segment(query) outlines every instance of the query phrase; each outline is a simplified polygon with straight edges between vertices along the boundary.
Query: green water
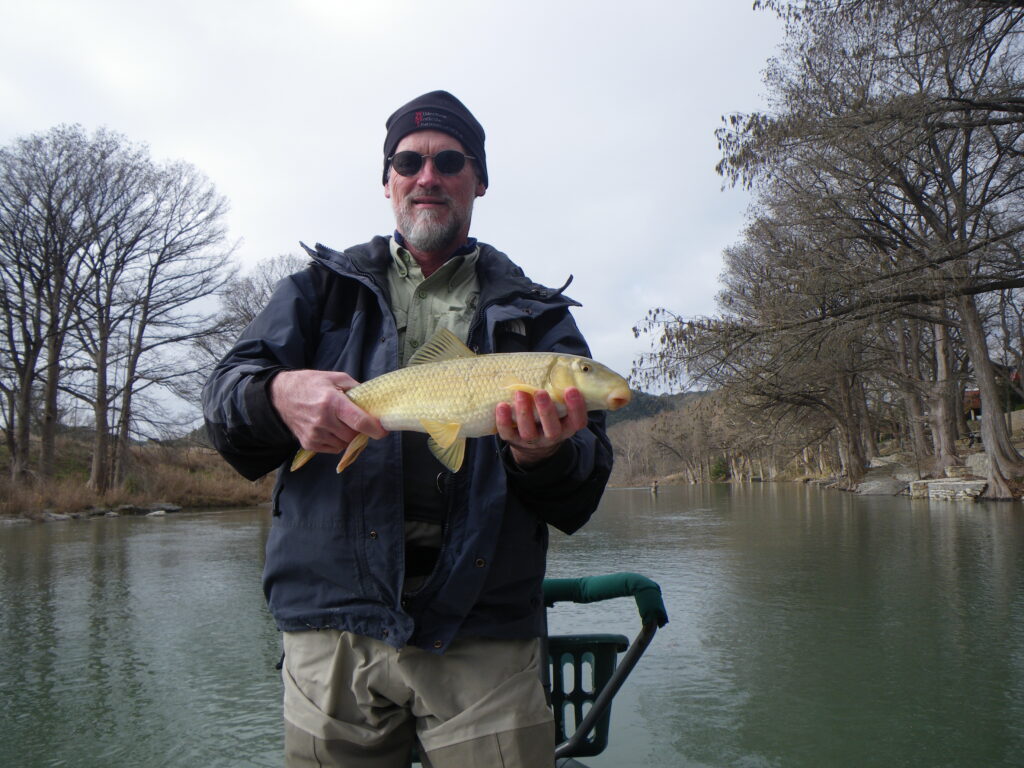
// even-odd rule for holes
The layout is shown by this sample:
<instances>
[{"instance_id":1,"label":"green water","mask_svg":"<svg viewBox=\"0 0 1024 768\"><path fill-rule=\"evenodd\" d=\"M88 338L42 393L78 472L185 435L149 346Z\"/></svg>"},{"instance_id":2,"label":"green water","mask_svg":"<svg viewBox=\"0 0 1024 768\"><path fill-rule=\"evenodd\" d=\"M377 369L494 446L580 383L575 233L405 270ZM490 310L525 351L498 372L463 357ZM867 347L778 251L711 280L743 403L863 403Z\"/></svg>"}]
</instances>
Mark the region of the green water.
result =
<instances>
[{"instance_id":1,"label":"green water","mask_svg":"<svg viewBox=\"0 0 1024 768\"><path fill-rule=\"evenodd\" d=\"M885 497L863 498L800 486L763 484L746 487L709 486L609 491L595 520L572 538L553 533L549 575L573 576L622 571L642 572L661 583L671 619L615 701L611 744L605 754L585 761L594 768L665 766L1020 766L1024 758L1024 508L1009 504L940 504ZM265 510L127 518L0 527L0 766L272 766L281 765L279 644L260 592L259 576L269 516ZM552 632L613 631L633 635L638 624L629 599L591 606L559 606L551 614Z\"/></svg>"}]
</instances>

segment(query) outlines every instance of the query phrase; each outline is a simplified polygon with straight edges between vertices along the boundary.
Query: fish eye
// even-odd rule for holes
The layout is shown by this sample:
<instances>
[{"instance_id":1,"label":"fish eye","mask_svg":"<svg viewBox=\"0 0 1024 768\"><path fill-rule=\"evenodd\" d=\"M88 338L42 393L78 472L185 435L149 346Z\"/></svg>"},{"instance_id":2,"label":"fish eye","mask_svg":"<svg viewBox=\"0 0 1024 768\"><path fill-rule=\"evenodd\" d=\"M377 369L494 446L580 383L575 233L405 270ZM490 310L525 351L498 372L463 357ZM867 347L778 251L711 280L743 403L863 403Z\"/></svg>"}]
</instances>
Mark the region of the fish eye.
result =
<instances>
[{"instance_id":1,"label":"fish eye","mask_svg":"<svg viewBox=\"0 0 1024 768\"><path fill-rule=\"evenodd\" d=\"M589 373L591 369L590 365L586 363L585 363L581 365L581 371L585 373Z\"/></svg>"}]
</instances>

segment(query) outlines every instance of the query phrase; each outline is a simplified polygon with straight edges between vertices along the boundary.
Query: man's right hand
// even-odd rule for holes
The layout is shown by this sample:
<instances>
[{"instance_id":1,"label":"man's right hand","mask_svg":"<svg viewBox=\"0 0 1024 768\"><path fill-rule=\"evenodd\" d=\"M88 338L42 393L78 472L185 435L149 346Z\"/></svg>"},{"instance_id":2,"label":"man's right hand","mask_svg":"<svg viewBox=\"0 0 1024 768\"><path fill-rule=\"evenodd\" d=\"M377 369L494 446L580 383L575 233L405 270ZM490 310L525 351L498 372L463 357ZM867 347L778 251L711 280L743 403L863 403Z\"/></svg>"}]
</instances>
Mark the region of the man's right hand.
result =
<instances>
[{"instance_id":1,"label":"man's right hand","mask_svg":"<svg viewBox=\"0 0 1024 768\"><path fill-rule=\"evenodd\" d=\"M294 370L279 372L270 382L270 399L279 415L300 443L302 448L320 453L341 453L358 433L363 433L377 440L388 434L378 420L354 404L344 393L359 383L346 373L314 370Z\"/></svg>"}]
</instances>

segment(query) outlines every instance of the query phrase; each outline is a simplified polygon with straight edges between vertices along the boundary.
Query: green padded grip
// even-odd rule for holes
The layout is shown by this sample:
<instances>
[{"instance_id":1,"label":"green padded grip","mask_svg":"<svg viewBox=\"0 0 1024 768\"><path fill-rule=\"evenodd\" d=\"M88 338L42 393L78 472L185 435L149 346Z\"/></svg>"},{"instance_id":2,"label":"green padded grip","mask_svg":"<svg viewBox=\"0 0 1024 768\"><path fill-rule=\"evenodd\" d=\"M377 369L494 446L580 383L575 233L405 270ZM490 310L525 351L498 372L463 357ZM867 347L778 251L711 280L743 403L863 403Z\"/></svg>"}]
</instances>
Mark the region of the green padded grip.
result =
<instances>
[{"instance_id":1,"label":"green padded grip","mask_svg":"<svg viewBox=\"0 0 1024 768\"><path fill-rule=\"evenodd\" d=\"M545 604L549 607L558 602L588 603L629 596L634 597L643 624L654 622L661 628L668 622L667 612L662 598L660 586L652 580L639 574L625 572L616 574L568 579L545 579L543 585Z\"/></svg>"}]
</instances>

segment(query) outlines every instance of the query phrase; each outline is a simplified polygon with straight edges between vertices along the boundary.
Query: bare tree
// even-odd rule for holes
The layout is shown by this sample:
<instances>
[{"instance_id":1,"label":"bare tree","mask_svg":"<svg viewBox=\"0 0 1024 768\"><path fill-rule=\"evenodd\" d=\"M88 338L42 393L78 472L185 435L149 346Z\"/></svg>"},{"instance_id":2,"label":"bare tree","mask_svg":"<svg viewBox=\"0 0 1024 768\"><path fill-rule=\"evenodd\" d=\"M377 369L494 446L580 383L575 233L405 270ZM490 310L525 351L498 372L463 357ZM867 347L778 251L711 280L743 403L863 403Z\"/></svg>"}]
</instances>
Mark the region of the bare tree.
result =
<instances>
[{"instance_id":1,"label":"bare tree","mask_svg":"<svg viewBox=\"0 0 1024 768\"><path fill-rule=\"evenodd\" d=\"M197 349L211 366L224 355L249 323L255 318L267 303L278 283L307 265L310 259L292 254L280 254L274 257L262 260L256 264L244 275L234 276L224 284L219 293L221 308L217 321L216 332L197 340ZM201 387L202 381L196 386Z\"/></svg>"},{"instance_id":2,"label":"bare tree","mask_svg":"<svg viewBox=\"0 0 1024 768\"><path fill-rule=\"evenodd\" d=\"M832 212L830 227L844 247L830 250L847 260L848 300L827 308L823 321L842 320L928 304L953 312L983 400L983 441L992 460L988 496L1009 497L1007 478L1024 471L1024 463L1013 448L999 412L998 389L987 346L987 329L978 296L1024 285L1024 262L1020 257L1024 224L1024 116L1011 108L1024 83L1019 29L1024 12L949 1L813 1L799 4L770 3L785 10L790 45L768 73L775 113L733 117L719 135L725 156L720 168L730 178L751 183L800 181L805 198L812 190ZM809 176L825 183L806 185Z\"/></svg>"},{"instance_id":3,"label":"bare tree","mask_svg":"<svg viewBox=\"0 0 1024 768\"><path fill-rule=\"evenodd\" d=\"M7 401L5 435L12 459L12 475L22 477L29 469L29 436L33 411L41 413L41 450L38 473L45 477L53 474L59 384L64 346L75 315L70 311L88 282L81 260L85 198L89 188L88 153L108 140L103 132L90 139L77 127L60 126L47 133L25 137L0 150L0 270L4 339L4 393Z\"/></svg>"},{"instance_id":4,"label":"bare tree","mask_svg":"<svg viewBox=\"0 0 1024 768\"><path fill-rule=\"evenodd\" d=\"M107 166L107 197L117 203L98 211L88 258L94 288L78 306L84 320L76 326L81 345L89 354L94 374L90 386L76 388L73 394L90 402L95 412L96 434L90 485L101 492L125 478L133 427L142 414L134 407L135 399L152 387L174 390L175 382L186 380L201 367L186 354L191 342L215 332L215 314L202 306L200 301L217 293L230 276L224 219L227 203L198 171L183 162L160 166L133 154Z\"/></svg>"},{"instance_id":5,"label":"bare tree","mask_svg":"<svg viewBox=\"0 0 1024 768\"><path fill-rule=\"evenodd\" d=\"M53 473L61 396L71 396L88 402L93 411L96 440L91 485L102 491L122 473L132 427L140 419L132 404L148 386L170 388L197 367L187 356L191 340L212 332L214 317L200 302L218 291L229 276L224 222L226 203L194 168L182 163L156 165L146 150L105 129L88 136L79 126L64 126L19 140L0 151L0 304L3 338L0 379L5 435L16 477L29 469L29 439L33 414L40 414L40 476Z\"/></svg>"}]
</instances>

